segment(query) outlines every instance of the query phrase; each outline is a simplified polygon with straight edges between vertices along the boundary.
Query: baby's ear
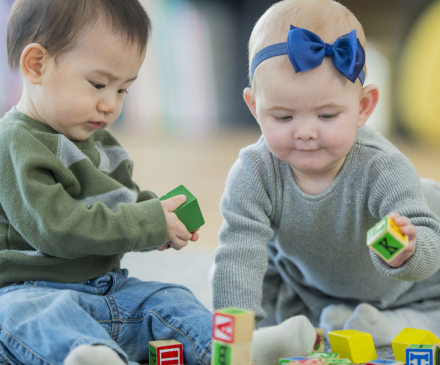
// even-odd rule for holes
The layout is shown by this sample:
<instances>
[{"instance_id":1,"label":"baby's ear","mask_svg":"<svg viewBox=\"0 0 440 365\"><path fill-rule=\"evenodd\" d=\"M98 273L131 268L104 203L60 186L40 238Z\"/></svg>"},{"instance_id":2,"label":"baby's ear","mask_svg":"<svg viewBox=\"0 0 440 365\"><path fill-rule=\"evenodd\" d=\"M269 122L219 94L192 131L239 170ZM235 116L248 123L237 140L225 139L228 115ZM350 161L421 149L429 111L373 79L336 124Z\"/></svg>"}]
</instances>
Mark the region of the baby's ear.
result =
<instances>
[{"instance_id":1,"label":"baby's ear","mask_svg":"<svg viewBox=\"0 0 440 365\"><path fill-rule=\"evenodd\" d=\"M358 128L362 127L367 121L370 116L373 112L379 100L379 90L377 86L373 84L370 84L363 88L360 103L359 115L358 124Z\"/></svg>"},{"instance_id":2,"label":"baby's ear","mask_svg":"<svg viewBox=\"0 0 440 365\"><path fill-rule=\"evenodd\" d=\"M23 74L30 83L35 84L40 84L41 82L42 69L44 65L48 58L46 49L39 44L33 43L26 46L22 53L20 61L20 67Z\"/></svg>"},{"instance_id":3,"label":"baby's ear","mask_svg":"<svg viewBox=\"0 0 440 365\"><path fill-rule=\"evenodd\" d=\"M256 106L255 97L253 92L251 88L248 87L244 90L243 95L244 99L248 107L253 115L257 121L258 123L258 120L256 110Z\"/></svg>"}]
</instances>

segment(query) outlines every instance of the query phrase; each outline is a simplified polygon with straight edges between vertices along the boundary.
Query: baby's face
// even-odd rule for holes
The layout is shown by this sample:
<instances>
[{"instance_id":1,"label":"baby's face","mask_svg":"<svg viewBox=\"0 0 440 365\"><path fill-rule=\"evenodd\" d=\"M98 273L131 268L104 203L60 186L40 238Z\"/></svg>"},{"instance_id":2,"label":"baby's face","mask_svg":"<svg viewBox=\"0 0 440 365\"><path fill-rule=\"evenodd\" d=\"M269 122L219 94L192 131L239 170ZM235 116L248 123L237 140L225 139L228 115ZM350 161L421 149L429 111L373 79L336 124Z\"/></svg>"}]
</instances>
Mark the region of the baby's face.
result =
<instances>
[{"instance_id":1,"label":"baby's face","mask_svg":"<svg viewBox=\"0 0 440 365\"><path fill-rule=\"evenodd\" d=\"M359 122L360 100L361 91L358 85L354 85L337 71L329 59L325 59L322 65L315 69L302 73L296 73L290 63L286 62L281 63L272 59L266 61L259 66L257 77L257 89L255 93L255 103L257 118L265 138L266 143L273 154L290 165L294 173L299 173L313 175L326 174L341 167L344 160L351 148L355 139L357 128L363 124Z\"/></svg>"},{"instance_id":2,"label":"baby's face","mask_svg":"<svg viewBox=\"0 0 440 365\"><path fill-rule=\"evenodd\" d=\"M77 140L85 140L95 131L106 128L114 122L120 114L126 90L134 81L142 64L144 57L135 46L128 45L124 38L120 39L108 30L99 28L91 31L78 41L77 46L71 51L61 56L56 65L53 59L49 58L42 71L42 80L33 97L33 101L38 119L70 139Z\"/></svg>"}]
</instances>

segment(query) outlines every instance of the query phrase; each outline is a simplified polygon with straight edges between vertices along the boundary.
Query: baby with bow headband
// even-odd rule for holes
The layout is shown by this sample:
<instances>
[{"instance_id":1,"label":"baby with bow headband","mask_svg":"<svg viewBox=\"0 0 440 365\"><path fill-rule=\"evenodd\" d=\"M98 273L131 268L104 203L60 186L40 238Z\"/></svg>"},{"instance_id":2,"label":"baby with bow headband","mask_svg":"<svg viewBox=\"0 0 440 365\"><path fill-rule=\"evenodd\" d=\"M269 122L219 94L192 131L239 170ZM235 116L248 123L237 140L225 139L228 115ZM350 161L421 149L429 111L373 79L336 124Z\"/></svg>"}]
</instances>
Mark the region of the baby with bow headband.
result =
<instances>
[{"instance_id":1,"label":"baby with bow headband","mask_svg":"<svg viewBox=\"0 0 440 365\"><path fill-rule=\"evenodd\" d=\"M250 87L244 89L244 99L261 128L262 136L256 143L243 149L229 174L221 206L224 222L220 231L213 282L213 309L236 306L255 311L257 323L271 313L275 326L257 330L254 334L253 359L255 365L276 363L276 357L305 355L311 351L315 341L313 327L323 327L326 331L350 329L371 333L376 345L388 345L404 327L424 328L440 335L440 261L431 259L440 255L440 185L432 181L420 180L412 164L396 147L366 125L379 99L378 87L365 82L365 37L361 24L347 8L333 0L284 0L273 5L256 23L249 42ZM409 238L409 245L402 254L388 264L366 246L367 231L388 214ZM296 321L300 314L304 316L300 326Z\"/></svg>"}]
</instances>

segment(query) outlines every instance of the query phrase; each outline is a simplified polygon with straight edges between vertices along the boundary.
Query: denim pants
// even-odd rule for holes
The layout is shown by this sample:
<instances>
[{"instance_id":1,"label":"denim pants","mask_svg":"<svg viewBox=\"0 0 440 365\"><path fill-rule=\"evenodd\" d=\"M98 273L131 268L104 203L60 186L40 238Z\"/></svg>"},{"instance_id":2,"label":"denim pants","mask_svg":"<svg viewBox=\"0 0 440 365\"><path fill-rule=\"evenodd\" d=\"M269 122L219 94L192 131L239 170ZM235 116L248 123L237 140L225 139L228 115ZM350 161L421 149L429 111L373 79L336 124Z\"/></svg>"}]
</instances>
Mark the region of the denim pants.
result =
<instances>
[{"instance_id":1,"label":"denim pants","mask_svg":"<svg viewBox=\"0 0 440 365\"><path fill-rule=\"evenodd\" d=\"M62 364L68 353L77 346L84 344L105 345L115 350L127 364L135 364L148 361L149 356L149 341L168 339L175 339L183 344L185 364L210 364L210 345L212 333L212 314L195 297L187 288L179 285L156 282L143 282L135 278L128 278L128 271L124 269L110 272L91 280L79 283L67 284L43 281L22 282L0 289L0 363L13 364Z\"/></svg>"}]
</instances>

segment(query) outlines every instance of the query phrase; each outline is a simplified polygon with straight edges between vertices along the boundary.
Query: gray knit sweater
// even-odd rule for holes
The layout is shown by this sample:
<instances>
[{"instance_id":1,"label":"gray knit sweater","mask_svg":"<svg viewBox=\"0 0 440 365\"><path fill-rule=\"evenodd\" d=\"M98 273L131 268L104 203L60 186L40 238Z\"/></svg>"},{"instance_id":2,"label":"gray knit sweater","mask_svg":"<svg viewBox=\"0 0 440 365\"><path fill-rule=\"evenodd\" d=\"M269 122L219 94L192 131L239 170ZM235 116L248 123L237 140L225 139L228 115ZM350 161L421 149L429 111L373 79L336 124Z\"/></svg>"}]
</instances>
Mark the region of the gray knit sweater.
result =
<instances>
[{"instance_id":1,"label":"gray knit sweater","mask_svg":"<svg viewBox=\"0 0 440 365\"><path fill-rule=\"evenodd\" d=\"M219 236L219 246L216 253L216 267L213 283L213 309L235 306L255 311L257 322L266 316L261 304L269 303L275 307L278 321L297 314L306 314L316 324L323 308L329 304L346 303L355 305L365 301L381 309L408 306L421 309L440 309L440 211L440 185L431 180L421 181L409 160L391 143L365 125L359 130L354 144L337 178L325 192L317 196L306 195L296 185L289 165L275 157L268 149L262 136L258 142L243 149L229 174L224 195L221 202L221 210L224 220ZM379 220L393 210L408 217L417 228L417 246L414 255L399 268L392 268L366 247L366 233Z\"/></svg>"}]
</instances>

